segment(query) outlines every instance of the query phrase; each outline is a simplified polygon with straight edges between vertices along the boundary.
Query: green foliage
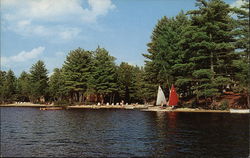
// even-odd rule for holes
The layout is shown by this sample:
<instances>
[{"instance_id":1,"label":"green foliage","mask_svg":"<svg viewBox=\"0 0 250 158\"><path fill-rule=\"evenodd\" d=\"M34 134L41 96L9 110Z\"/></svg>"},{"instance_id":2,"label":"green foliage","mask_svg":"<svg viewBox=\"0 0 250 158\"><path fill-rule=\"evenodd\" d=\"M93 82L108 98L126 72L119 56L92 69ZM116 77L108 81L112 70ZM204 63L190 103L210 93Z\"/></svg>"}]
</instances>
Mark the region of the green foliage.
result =
<instances>
[{"instance_id":1,"label":"green foliage","mask_svg":"<svg viewBox=\"0 0 250 158\"><path fill-rule=\"evenodd\" d=\"M187 27L184 32L184 37L180 44L184 51L184 56L187 57L186 61L193 65L189 71L192 72L193 84L192 88L197 97L213 97L218 95L217 91L222 91L224 84L220 83L220 81L226 81L228 84L231 80L231 76L226 74L233 74L232 70L234 70L232 65L234 57L236 57L236 53L233 53L234 47L233 43L234 41L233 35L231 32L235 29L234 25L233 20L230 16L231 9L230 9L229 5L220 0L213 0L207 1L203 0L201 1L197 1L197 6L199 6L199 10L193 10L188 12L191 18L191 25Z\"/></svg>"},{"instance_id":2,"label":"green foliage","mask_svg":"<svg viewBox=\"0 0 250 158\"><path fill-rule=\"evenodd\" d=\"M4 85L6 78L6 72L4 71L0 71L0 104L4 102Z\"/></svg>"},{"instance_id":3,"label":"green foliage","mask_svg":"<svg viewBox=\"0 0 250 158\"><path fill-rule=\"evenodd\" d=\"M119 88L119 92L121 99L128 103L130 102L132 96L130 95L134 95L135 91L135 76L136 78L134 71L134 66L127 64L129 63L122 62L119 67L118 70L118 78Z\"/></svg>"},{"instance_id":4,"label":"green foliage","mask_svg":"<svg viewBox=\"0 0 250 158\"><path fill-rule=\"evenodd\" d=\"M113 96L117 90L118 86L117 85L117 78L116 71L115 58L112 56L110 56L107 50L103 48L98 47L95 51L94 54L93 77L93 83L95 92L99 95L101 95L105 98L109 98L108 102L113 102Z\"/></svg>"},{"instance_id":5,"label":"green foliage","mask_svg":"<svg viewBox=\"0 0 250 158\"><path fill-rule=\"evenodd\" d=\"M48 72L43 62L39 61L32 66L30 70L30 74L23 72L17 80L14 74L10 69L8 72L0 71L0 102L25 101L42 102L43 98L52 101L59 105L80 104L97 102L117 102L123 100L127 103L137 102L142 103L150 102L156 99L157 86L168 87L172 84L176 85L177 91L180 95L181 100L194 100L191 104L183 106L197 107L200 100L212 103L215 98L229 88L248 95L248 99L250 103L250 68L249 5L249 0L244 0L246 3L240 8L232 8L222 0L197 0L196 5L199 8L187 12L186 15L182 10L177 16L169 18L165 16L160 19L153 30L151 37L151 41L147 44L148 48L148 53L144 53L145 61L145 66L141 68L122 62L118 67L115 63L115 59L106 49L98 47L95 51L88 51L81 48L70 51L62 68L56 68L50 78L47 77ZM225 109L228 107L228 102L224 101L216 108ZM238 19L233 19L232 13L236 13ZM96 98L93 100L87 100L92 97Z\"/></svg>"},{"instance_id":6,"label":"green foliage","mask_svg":"<svg viewBox=\"0 0 250 158\"><path fill-rule=\"evenodd\" d=\"M53 99L55 101L61 101L63 96L66 95L65 90L64 84L65 82L63 77L62 70L57 68L55 68L53 74L50 76L49 81L49 89L50 95Z\"/></svg>"},{"instance_id":7,"label":"green foliage","mask_svg":"<svg viewBox=\"0 0 250 158\"><path fill-rule=\"evenodd\" d=\"M249 29L250 31L249 24L249 19L250 15L249 11L250 7L249 4L249 0L245 0L242 2L245 2L241 7L240 9L236 8L234 8L235 13L236 13L238 18L236 22L238 26L236 30L235 31L236 44L236 48L238 48L240 52L239 51L240 58L234 62L234 63L236 67L236 73L235 78L237 81L238 86L238 90L243 92L247 94L247 100L249 109L250 107L250 58L250 38Z\"/></svg>"},{"instance_id":8,"label":"green foliage","mask_svg":"<svg viewBox=\"0 0 250 158\"><path fill-rule=\"evenodd\" d=\"M229 104L228 100L224 100L220 103L219 108L221 110L227 110L229 108Z\"/></svg>"},{"instance_id":9,"label":"green foliage","mask_svg":"<svg viewBox=\"0 0 250 158\"><path fill-rule=\"evenodd\" d=\"M180 62L180 58L178 42L182 37L181 33L184 26L185 26L189 23L188 22L187 18L183 12L182 12L174 18L168 18L164 16L161 20L159 20L152 34L150 43L148 43L148 50L149 54L143 54L146 58L147 60L145 65L146 77L152 81L152 83L157 84L167 84L167 82L169 82L173 79L171 66L172 66L179 63Z\"/></svg>"},{"instance_id":10,"label":"green foliage","mask_svg":"<svg viewBox=\"0 0 250 158\"><path fill-rule=\"evenodd\" d=\"M198 6L197 10L188 11L189 18L181 12L178 16L171 18L164 17L160 20L158 22L152 33L151 41L148 45L149 49L148 50L149 54L143 54L146 59L145 66L145 82L148 84L155 85L159 84L164 85L170 85L171 83L175 83L182 98L190 98L195 95L197 99L202 98L213 98L223 92L228 86L233 84L236 78L245 78L247 73L242 76L243 69L250 67L241 65L237 67L234 63L234 60L239 58L239 54L234 52L235 48L235 32L236 28L235 21L231 16L233 9L227 4L221 0L197 0L196 6ZM242 71L237 75L237 70L241 69ZM244 13L244 21L248 14Z\"/></svg>"},{"instance_id":11,"label":"green foliage","mask_svg":"<svg viewBox=\"0 0 250 158\"><path fill-rule=\"evenodd\" d=\"M5 72L1 72L1 78L0 78L2 82L1 87L1 98L2 102L5 102L10 103L15 100L16 100L16 78L13 71L11 70L9 70L5 75Z\"/></svg>"},{"instance_id":12,"label":"green foliage","mask_svg":"<svg viewBox=\"0 0 250 158\"><path fill-rule=\"evenodd\" d=\"M200 70L195 70L192 75L194 76L192 77L195 77L197 79L203 79L208 78L206 79L211 79L212 75L213 75L210 69L198 69Z\"/></svg>"},{"instance_id":13,"label":"green foliage","mask_svg":"<svg viewBox=\"0 0 250 158\"><path fill-rule=\"evenodd\" d=\"M78 49L71 51L67 57L62 69L63 77L65 81L65 91L70 95L70 99L76 101L82 102L83 100L83 95L88 89L90 83L88 82L91 77L92 73L93 56L91 52L90 51L86 51L82 48L78 48Z\"/></svg>"},{"instance_id":14,"label":"green foliage","mask_svg":"<svg viewBox=\"0 0 250 158\"><path fill-rule=\"evenodd\" d=\"M29 101L29 96L31 95L30 91L31 93L31 89L32 87L30 85L30 75L24 71L23 71L17 81L17 85L18 97L18 101L22 102L26 102Z\"/></svg>"},{"instance_id":15,"label":"green foliage","mask_svg":"<svg viewBox=\"0 0 250 158\"><path fill-rule=\"evenodd\" d=\"M151 42L148 45L148 54L142 54L146 58L145 65L145 72L144 77L145 87L148 92L153 92L151 93L154 97L157 90L157 86L160 84L164 87L169 86L177 80L177 75L181 76L187 73L187 66L182 63L183 57L182 51L179 46L179 42L183 37L182 31L185 27L189 25L188 17L181 11L176 17L172 18L168 18L164 16L163 18L159 20L153 31L151 38ZM150 97L152 99L156 99L151 97Z\"/></svg>"},{"instance_id":16,"label":"green foliage","mask_svg":"<svg viewBox=\"0 0 250 158\"><path fill-rule=\"evenodd\" d=\"M44 100L46 96L48 93L48 78L47 73L48 75L48 70L47 70L43 61L40 60L32 66L30 70L30 86L32 87L31 90L31 98L33 102L44 102Z\"/></svg>"}]
</instances>

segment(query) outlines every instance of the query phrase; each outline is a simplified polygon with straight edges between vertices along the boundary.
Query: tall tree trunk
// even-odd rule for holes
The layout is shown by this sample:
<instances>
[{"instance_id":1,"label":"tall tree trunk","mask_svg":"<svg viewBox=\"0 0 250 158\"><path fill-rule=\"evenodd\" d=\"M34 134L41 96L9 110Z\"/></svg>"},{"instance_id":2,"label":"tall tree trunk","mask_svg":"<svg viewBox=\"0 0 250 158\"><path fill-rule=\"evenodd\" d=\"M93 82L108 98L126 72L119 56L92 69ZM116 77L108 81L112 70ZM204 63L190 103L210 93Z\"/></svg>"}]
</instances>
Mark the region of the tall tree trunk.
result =
<instances>
[{"instance_id":1,"label":"tall tree trunk","mask_svg":"<svg viewBox=\"0 0 250 158\"><path fill-rule=\"evenodd\" d=\"M101 104L104 104L104 97L101 93L100 98L101 96Z\"/></svg>"},{"instance_id":2,"label":"tall tree trunk","mask_svg":"<svg viewBox=\"0 0 250 158\"><path fill-rule=\"evenodd\" d=\"M110 94L109 97L110 97L109 104L111 104L112 100L112 94Z\"/></svg>"},{"instance_id":3,"label":"tall tree trunk","mask_svg":"<svg viewBox=\"0 0 250 158\"><path fill-rule=\"evenodd\" d=\"M247 50L248 65L248 72L247 87L248 87L247 90L247 104L249 109L250 107L250 50Z\"/></svg>"},{"instance_id":4,"label":"tall tree trunk","mask_svg":"<svg viewBox=\"0 0 250 158\"><path fill-rule=\"evenodd\" d=\"M212 73L212 80L214 79L214 62L213 62L214 55L212 51L210 52L210 68ZM209 37L210 37L210 41L212 41L212 36L210 32ZM213 82L213 81L212 81Z\"/></svg>"},{"instance_id":5,"label":"tall tree trunk","mask_svg":"<svg viewBox=\"0 0 250 158\"><path fill-rule=\"evenodd\" d=\"M83 94L82 97L82 101L86 106L87 99Z\"/></svg>"},{"instance_id":6,"label":"tall tree trunk","mask_svg":"<svg viewBox=\"0 0 250 158\"><path fill-rule=\"evenodd\" d=\"M248 92L247 97L247 105L250 110L250 96Z\"/></svg>"},{"instance_id":7,"label":"tall tree trunk","mask_svg":"<svg viewBox=\"0 0 250 158\"><path fill-rule=\"evenodd\" d=\"M115 98L115 92L113 95L113 100L112 98L114 104Z\"/></svg>"},{"instance_id":8,"label":"tall tree trunk","mask_svg":"<svg viewBox=\"0 0 250 158\"><path fill-rule=\"evenodd\" d=\"M79 95L79 103L82 103L82 100L83 96L82 98L83 95L80 91L78 95Z\"/></svg>"},{"instance_id":9,"label":"tall tree trunk","mask_svg":"<svg viewBox=\"0 0 250 158\"><path fill-rule=\"evenodd\" d=\"M211 50L210 55L210 61L211 67L210 67L212 74L212 79L214 79L214 69L213 56L213 52Z\"/></svg>"}]
</instances>

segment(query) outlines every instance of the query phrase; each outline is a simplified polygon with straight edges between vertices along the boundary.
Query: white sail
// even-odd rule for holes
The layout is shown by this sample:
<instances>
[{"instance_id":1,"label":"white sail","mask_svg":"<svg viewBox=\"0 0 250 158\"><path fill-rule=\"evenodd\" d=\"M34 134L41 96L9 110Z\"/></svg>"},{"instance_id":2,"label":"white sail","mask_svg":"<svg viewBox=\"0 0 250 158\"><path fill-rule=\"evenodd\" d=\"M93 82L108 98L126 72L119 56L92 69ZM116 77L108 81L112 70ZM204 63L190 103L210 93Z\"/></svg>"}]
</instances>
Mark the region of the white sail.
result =
<instances>
[{"instance_id":1,"label":"white sail","mask_svg":"<svg viewBox=\"0 0 250 158\"><path fill-rule=\"evenodd\" d=\"M160 105L167 104L165 96L160 86L159 85L158 91L156 105Z\"/></svg>"}]
</instances>

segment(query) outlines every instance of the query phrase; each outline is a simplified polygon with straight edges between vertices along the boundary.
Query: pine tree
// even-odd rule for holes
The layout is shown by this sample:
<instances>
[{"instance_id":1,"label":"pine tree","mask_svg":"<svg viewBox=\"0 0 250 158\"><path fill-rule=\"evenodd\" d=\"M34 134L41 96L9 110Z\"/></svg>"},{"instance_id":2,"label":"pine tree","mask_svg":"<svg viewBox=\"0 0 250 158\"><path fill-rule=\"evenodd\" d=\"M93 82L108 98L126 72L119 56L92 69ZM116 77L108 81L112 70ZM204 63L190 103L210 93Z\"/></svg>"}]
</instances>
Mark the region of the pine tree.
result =
<instances>
[{"instance_id":1,"label":"pine tree","mask_svg":"<svg viewBox=\"0 0 250 158\"><path fill-rule=\"evenodd\" d=\"M6 72L4 71L0 71L0 104L4 102L4 97L3 92L4 94L4 88L3 88L5 80L6 80Z\"/></svg>"},{"instance_id":2,"label":"pine tree","mask_svg":"<svg viewBox=\"0 0 250 158\"><path fill-rule=\"evenodd\" d=\"M133 73L134 75L133 80L134 78L133 90L134 90L131 96L131 102L136 103L146 103L148 99L147 100L147 96L148 98L145 86L145 83L143 79L144 71L143 67L141 67L135 66L133 69Z\"/></svg>"},{"instance_id":3,"label":"pine tree","mask_svg":"<svg viewBox=\"0 0 250 158\"><path fill-rule=\"evenodd\" d=\"M63 77L65 81L65 91L69 94L70 98L69 98L71 102L73 101L77 101L81 103L85 100L84 97L84 93L87 92L89 85L89 79L91 78L92 72L93 57L92 53L81 48L76 49L72 51L71 50L65 61L62 69L63 73Z\"/></svg>"},{"instance_id":4,"label":"pine tree","mask_svg":"<svg viewBox=\"0 0 250 158\"><path fill-rule=\"evenodd\" d=\"M30 91L31 91L30 82L30 77L28 73L24 71L23 71L17 81L17 85L18 97L18 101L25 102L25 101L29 101Z\"/></svg>"},{"instance_id":5,"label":"pine tree","mask_svg":"<svg viewBox=\"0 0 250 158\"><path fill-rule=\"evenodd\" d=\"M32 66L30 70L30 76L31 94L31 98L33 102L44 102L46 97L48 93L48 78L47 73L48 75L48 70L47 70L43 61L39 60L33 65Z\"/></svg>"},{"instance_id":6,"label":"pine tree","mask_svg":"<svg viewBox=\"0 0 250 158\"><path fill-rule=\"evenodd\" d=\"M133 70L133 66L128 64L129 63L122 62L119 67L118 70L118 76L119 88L119 92L121 100L122 100L126 103L130 103L131 99L131 94L133 90L134 78Z\"/></svg>"},{"instance_id":7,"label":"pine tree","mask_svg":"<svg viewBox=\"0 0 250 158\"><path fill-rule=\"evenodd\" d=\"M94 52L94 61L93 74L94 88L97 95L101 97L101 101L103 104L105 100L106 101L110 103L113 102L114 102L114 96L117 90L117 79L116 70L115 59L114 57L109 55L109 53L106 49L98 47Z\"/></svg>"},{"instance_id":8,"label":"pine tree","mask_svg":"<svg viewBox=\"0 0 250 158\"><path fill-rule=\"evenodd\" d=\"M62 70L58 68L55 68L52 75L50 76L49 81L49 90L50 94L54 101L61 101L63 96L65 95L64 88L64 81L62 73Z\"/></svg>"},{"instance_id":9,"label":"pine tree","mask_svg":"<svg viewBox=\"0 0 250 158\"><path fill-rule=\"evenodd\" d=\"M190 65L193 79L193 91L196 95L197 99L201 97L208 98L214 97L226 87L226 85L231 83L231 79L233 74L232 70L232 66L233 60L236 55L234 53L234 47L233 43L234 41L232 32L234 28L233 21L229 14L231 11L230 6L221 0L212 0L208 1L202 0L197 0L196 5L200 8L197 10L193 10L188 12L191 16L191 25L185 29L184 38L182 42L182 47L185 51L185 56L187 57L187 61Z\"/></svg>"},{"instance_id":10,"label":"pine tree","mask_svg":"<svg viewBox=\"0 0 250 158\"><path fill-rule=\"evenodd\" d=\"M144 92L146 91L144 84L145 84L143 78L144 73L143 69L138 67L139 66L134 66L124 62L123 62L119 65L117 73L118 77L119 91L120 100L122 100L126 103L142 103L142 102L147 100Z\"/></svg>"},{"instance_id":11,"label":"pine tree","mask_svg":"<svg viewBox=\"0 0 250 158\"><path fill-rule=\"evenodd\" d=\"M145 68L146 74L150 81L154 84L161 84L165 83L170 80L170 65L169 60L165 60L172 54L169 51L173 45L171 45L175 42L172 42L175 36L170 25L171 25L172 20L167 18L165 15L161 20L159 20L152 34L150 43L148 43L148 53L150 54L143 54L143 56L147 59L145 64Z\"/></svg>"},{"instance_id":12,"label":"pine tree","mask_svg":"<svg viewBox=\"0 0 250 158\"><path fill-rule=\"evenodd\" d=\"M236 35L236 48L240 49L239 55L240 53L240 59L234 61L234 64L236 68L235 80L237 80L238 87L241 87L238 89L242 90L242 92L247 94L247 104L250 109L250 61L250 31L249 24L250 26L249 19L249 15L250 17L249 11L250 7L249 4L249 0L244 0L244 4L242 5L240 9L236 8L234 8L234 10L237 14L237 22L238 26L236 30L235 29Z\"/></svg>"},{"instance_id":13,"label":"pine tree","mask_svg":"<svg viewBox=\"0 0 250 158\"><path fill-rule=\"evenodd\" d=\"M16 91L16 78L13 71L11 70L9 70L6 74L2 87L2 95L3 101L9 103L15 100L16 98L15 99Z\"/></svg>"},{"instance_id":14,"label":"pine tree","mask_svg":"<svg viewBox=\"0 0 250 158\"><path fill-rule=\"evenodd\" d=\"M189 23L187 16L181 11L176 17L172 18L168 18L164 16L161 20L159 20L153 32L151 37L151 41L148 45L148 54L143 54L144 57L146 57L145 66L145 71L144 75L145 87L147 89L148 96L154 96L149 98L155 98L156 93L158 85L162 85L164 87L170 87L171 84L176 82L181 77L177 78L177 77L180 70L178 68L184 65L180 65L182 61L183 55L179 45L179 42L182 38L183 40L182 33L183 30ZM179 74L180 77L183 74Z\"/></svg>"}]
</instances>

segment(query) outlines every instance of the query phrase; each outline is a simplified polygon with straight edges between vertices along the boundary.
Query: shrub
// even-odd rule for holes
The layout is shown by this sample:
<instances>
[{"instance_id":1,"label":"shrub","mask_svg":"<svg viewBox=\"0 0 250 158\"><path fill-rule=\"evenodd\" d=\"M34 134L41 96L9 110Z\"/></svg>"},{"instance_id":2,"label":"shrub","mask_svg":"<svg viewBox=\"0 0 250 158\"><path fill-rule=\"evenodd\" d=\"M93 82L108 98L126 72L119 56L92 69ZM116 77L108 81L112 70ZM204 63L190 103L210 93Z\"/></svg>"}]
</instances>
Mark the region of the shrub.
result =
<instances>
[{"instance_id":1,"label":"shrub","mask_svg":"<svg viewBox=\"0 0 250 158\"><path fill-rule=\"evenodd\" d=\"M224 100L220 103L219 108L220 110L224 110L228 109L229 105L229 104L228 100Z\"/></svg>"},{"instance_id":2,"label":"shrub","mask_svg":"<svg viewBox=\"0 0 250 158\"><path fill-rule=\"evenodd\" d=\"M197 100L193 100L191 103L191 107L193 108L197 108L198 107L198 103Z\"/></svg>"}]
</instances>

